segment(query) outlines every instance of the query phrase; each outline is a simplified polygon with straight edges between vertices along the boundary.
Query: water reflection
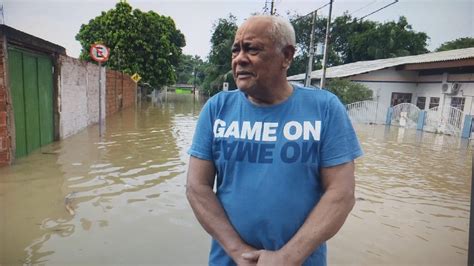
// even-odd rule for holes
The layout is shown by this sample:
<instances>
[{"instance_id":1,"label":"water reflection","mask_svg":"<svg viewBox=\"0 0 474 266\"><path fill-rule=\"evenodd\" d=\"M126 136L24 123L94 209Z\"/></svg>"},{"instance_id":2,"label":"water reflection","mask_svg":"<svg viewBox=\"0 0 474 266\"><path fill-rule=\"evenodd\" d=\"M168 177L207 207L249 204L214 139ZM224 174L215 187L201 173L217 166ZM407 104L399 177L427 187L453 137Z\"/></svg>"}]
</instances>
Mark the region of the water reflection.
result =
<instances>
[{"instance_id":1,"label":"water reflection","mask_svg":"<svg viewBox=\"0 0 474 266\"><path fill-rule=\"evenodd\" d=\"M2 212L0 222L0 264L162 264L206 264L209 239L196 221L184 196L185 172L188 158L186 151L190 144L197 117L202 104L188 95L176 95L170 94L158 105L143 104L108 118L105 135L100 140L97 127L92 127L63 141L54 143L8 167L0 169L0 208ZM384 264L413 264L465 265L467 260L467 240L472 150L470 144L455 138L393 127L373 126L356 126L366 155L357 162L357 204L343 230L330 243L329 264L373 265Z\"/></svg>"},{"instance_id":2,"label":"water reflection","mask_svg":"<svg viewBox=\"0 0 474 266\"><path fill-rule=\"evenodd\" d=\"M158 106L143 104L136 109L129 109L108 119L104 137L99 140L96 127L92 127L59 143L55 143L28 157L19 161L13 167L0 169L1 200L4 219L2 219L0 264L73 263L155 263L159 261L176 261L178 255L182 252L201 254L187 258L178 257L183 262L205 261L207 256L186 240L190 237L201 239L202 247L207 246L208 240L204 233L198 228L183 197L184 193L184 175L187 158L185 150L189 145L197 114L202 104L187 96L174 95Z\"/></svg>"}]
</instances>

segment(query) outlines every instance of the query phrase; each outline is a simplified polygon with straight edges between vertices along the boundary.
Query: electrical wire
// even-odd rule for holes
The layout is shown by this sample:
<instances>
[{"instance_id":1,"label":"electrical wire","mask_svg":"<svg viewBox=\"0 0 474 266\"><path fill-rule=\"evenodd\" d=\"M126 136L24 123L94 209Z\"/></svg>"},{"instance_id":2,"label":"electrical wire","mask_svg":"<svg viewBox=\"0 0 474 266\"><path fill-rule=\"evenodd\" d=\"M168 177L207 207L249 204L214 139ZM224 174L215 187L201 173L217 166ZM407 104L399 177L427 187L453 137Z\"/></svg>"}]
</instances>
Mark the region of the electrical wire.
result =
<instances>
[{"instance_id":1,"label":"electrical wire","mask_svg":"<svg viewBox=\"0 0 474 266\"><path fill-rule=\"evenodd\" d=\"M398 0L395 0L395 1L384 6L364 16L358 19L360 20L360 21L367 17L371 15L388 7L398 2Z\"/></svg>"},{"instance_id":2,"label":"electrical wire","mask_svg":"<svg viewBox=\"0 0 474 266\"><path fill-rule=\"evenodd\" d=\"M356 10L351 12L349 15L351 15L358 12L359 11L366 8L370 6L379 0L375 0L371 2L370 3Z\"/></svg>"},{"instance_id":3,"label":"electrical wire","mask_svg":"<svg viewBox=\"0 0 474 266\"><path fill-rule=\"evenodd\" d=\"M329 5L331 3L329 2L324 5L316 9L309 13L294 20L292 21L295 22L306 17L307 16L311 15L315 12Z\"/></svg>"}]
</instances>

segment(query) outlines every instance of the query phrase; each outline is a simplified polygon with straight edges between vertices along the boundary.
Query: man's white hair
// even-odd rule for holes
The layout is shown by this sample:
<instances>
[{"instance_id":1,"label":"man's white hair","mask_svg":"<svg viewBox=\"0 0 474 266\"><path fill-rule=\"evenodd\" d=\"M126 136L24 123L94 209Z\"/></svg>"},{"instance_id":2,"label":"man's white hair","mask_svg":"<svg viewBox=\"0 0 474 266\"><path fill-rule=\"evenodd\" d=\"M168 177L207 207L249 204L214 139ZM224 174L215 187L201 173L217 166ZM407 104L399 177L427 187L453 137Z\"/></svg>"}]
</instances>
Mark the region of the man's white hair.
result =
<instances>
[{"instance_id":1,"label":"man's white hair","mask_svg":"<svg viewBox=\"0 0 474 266\"><path fill-rule=\"evenodd\" d=\"M277 16L265 15L255 15L250 17L249 17L247 21L255 19L267 19L271 21L272 26L269 33L271 37L274 41L276 45L280 50L287 46L290 45L294 47L296 46L296 41L295 32L293 27L291 23L286 19L282 17Z\"/></svg>"}]
</instances>

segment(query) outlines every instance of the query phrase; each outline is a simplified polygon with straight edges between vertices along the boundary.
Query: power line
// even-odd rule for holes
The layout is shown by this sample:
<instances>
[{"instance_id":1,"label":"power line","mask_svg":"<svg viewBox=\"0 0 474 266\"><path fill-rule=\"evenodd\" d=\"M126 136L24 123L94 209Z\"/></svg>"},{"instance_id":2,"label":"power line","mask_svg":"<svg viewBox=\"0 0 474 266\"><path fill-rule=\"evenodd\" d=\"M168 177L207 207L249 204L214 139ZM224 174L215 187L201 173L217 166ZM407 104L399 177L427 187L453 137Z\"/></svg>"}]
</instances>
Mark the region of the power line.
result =
<instances>
[{"instance_id":1,"label":"power line","mask_svg":"<svg viewBox=\"0 0 474 266\"><path fill-rule=\"evenodd\" d=\"M262 12L263 14L267 14L269 9L268 6L269 3L268 0L265 0L265 4L263 8L262 7Z\"/></svg>"},{"instance_id":2,"label":"power line","mask_svg":"<svg viewBox=\"0 0 474 266\"><path fill-rule=\"evenodd\" d=\"M274 0L266 0L265 3L265 5L262 10L263 14L268 14L268 11L270 11L270 15L274 15L276 11L276 9L274 7ZM268 8L268 5L270 5L270 8Z\"/></svg>"},{"instance_id":3,"label":"power line","mask_svg":"<svg viewBox=\"0 0 474 266\"><path fill-rule=\"evenodd\" d=\"M371 2L370 3L356 10L351 12L349 15L351 15L358 12L359 11L370 6L378 1L379 0L375 0Z\"/></svg>"},{"instance_id":4,"label":"power line","mask_svg":"<svg viewBox=\"0 0 474 266\"><path fill-rule=\"evenodd\" d=\"M316 12L325 7L329 5L330 5L331 2L329 2L324 5L316 9L309 13L294 20L292 21L295 22L306 17L307 16L311 15L315 12Z\"/></svg>"},{"instance_id":5,"label":"power line","mask_svg":"<svg viewBox=\"0 0 474 266\"><path fill-rule=\"evenodd\" d=\"M395 0L395 1L384 6L364 16L358 19L360 20L360 21L369 16L386 8L398 2L398 0Z\"/></svg>"}]
</instances>

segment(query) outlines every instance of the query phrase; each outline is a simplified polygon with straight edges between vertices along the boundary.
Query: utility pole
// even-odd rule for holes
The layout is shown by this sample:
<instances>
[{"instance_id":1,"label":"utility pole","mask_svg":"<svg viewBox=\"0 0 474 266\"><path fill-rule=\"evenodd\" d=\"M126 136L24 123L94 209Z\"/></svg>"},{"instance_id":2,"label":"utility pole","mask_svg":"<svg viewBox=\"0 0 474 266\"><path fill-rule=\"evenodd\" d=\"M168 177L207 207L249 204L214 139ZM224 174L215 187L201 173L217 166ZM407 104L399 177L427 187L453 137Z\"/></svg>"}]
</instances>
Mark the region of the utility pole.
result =
<instances>
[{"instance_id":1,"label":"utility pole","mask_svg":"<svg viewBox=\"0 0 474 266\"><path fill-rule=\"evenodd\" d=\"M275 14L274 5L274 0L272 0L271 3L271 5L270 14L273 15Z\"/></svg>"},{"instance_id":2,"label":"utility pole","mask_svg":"<svg viewBox=\"0 0 474 266\"><path fill-rule=\"evenodd\" d=\"M305 86L307 87L311 85L311 76L313 61L314 51L315 53L314 44L314 38L315 26L315 22L317 14L317 10L316 9L313 13L312 11L312 25L310 37L310 41L309 54L307 72L306 70Z\"/></svg>"},{"instance_id":3,"label":"utility pole","mask_svg":"<svg viewBox=\"0 0 474 266\"><path fill-rule=\"evenodd\" d=\"M1 4L0 5L0 9L1 15L0 24L5 24L4 9L3 3Z\"/></svg>"},{"instance_id":4,"label":"utility pole","mask_svg":"<svg viewBox=\"0 0 474 266\"><path fill-rule=\"evenodd\" d=\"M323 71L322 76L320 82L320 88L323 89L325 85L326 71L327 58L329 42L329 37L331 24L331 20L332 8L333 0L330 0L329 15L328 15L326 32L325 41L324 53L323 58L323 64L322 69Z\"/></svg>"},{"instance_id":5,"label":"utility pole","mask_svg":"<svg viewBox=\"0 0 474 266\"><path fill-rule=\"evenodd\" d=\"M474 265L474 157L470 160L472 160L472 164L471 183L471 197L470 216L469 237L468 250L468 265L470 266Z\"/></svg>"}]
</instances>

